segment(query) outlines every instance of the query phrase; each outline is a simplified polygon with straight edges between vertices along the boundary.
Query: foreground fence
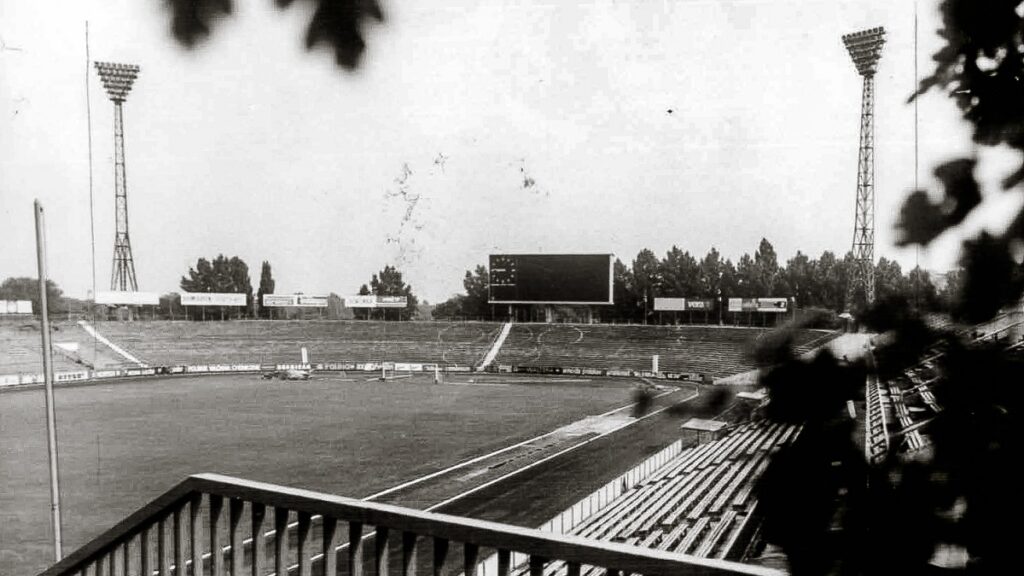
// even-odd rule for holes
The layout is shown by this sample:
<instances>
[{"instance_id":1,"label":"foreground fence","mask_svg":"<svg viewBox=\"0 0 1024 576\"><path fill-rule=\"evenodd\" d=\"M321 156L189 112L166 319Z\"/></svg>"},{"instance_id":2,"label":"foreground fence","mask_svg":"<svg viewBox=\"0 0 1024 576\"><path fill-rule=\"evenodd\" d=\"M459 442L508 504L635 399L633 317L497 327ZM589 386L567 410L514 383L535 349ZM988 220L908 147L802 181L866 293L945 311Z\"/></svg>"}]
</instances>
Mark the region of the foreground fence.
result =
<instances>
[{"instance_id":1,"label":"foreground fence","mask_svg":"<svg viewBox=\"0 0 1024 576\"><path fill-rule=\"evenodd\" d=\"M540 576L550 562L565 562L571 576L587 572L615 576L634 574L667 575L702 575L779 574L773 570L737 563L693 557L447 515L426 512L211 474L192 476L44 572L41 576L157 575L162 576L212 575L253 576L297 574L301 576L349 574L363 576L371 565L375 575L454 574L476 575L484 550L496 553L498 576L512 573L512 554L525 556L530 574ZM293 544L287 526L294 516L298 523ZM455 550L461 550L461 561L453 560ZM313 517L321 517L315 531ZM251 537L251 546L243 546L244 540Z\"/></svg>"}]
</instances>

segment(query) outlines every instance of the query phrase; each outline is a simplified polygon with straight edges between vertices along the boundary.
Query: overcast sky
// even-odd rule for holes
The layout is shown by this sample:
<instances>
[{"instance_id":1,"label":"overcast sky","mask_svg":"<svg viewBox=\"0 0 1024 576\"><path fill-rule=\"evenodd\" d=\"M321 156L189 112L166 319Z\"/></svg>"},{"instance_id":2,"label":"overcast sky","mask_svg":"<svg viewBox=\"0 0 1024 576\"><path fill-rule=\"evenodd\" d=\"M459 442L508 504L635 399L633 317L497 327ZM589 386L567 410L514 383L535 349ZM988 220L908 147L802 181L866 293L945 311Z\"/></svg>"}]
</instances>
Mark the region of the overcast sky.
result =
<instances>
[{"instance_id":1,"label":"overcast sky","mask_svg":"<svg viewBox=\"0 0 1024 576\"><path fill-rule=\"evenodd\" d=\"M84 26L89 21L91 59L139 64L142 71L124 107L131 240L140 291L169 292L199 256L238 255L249 263L255 286L261 260L271 261L280 291L353 293L385 264L397 264L419 295L435 302L461 290L462 273L497 252L611 252L628 262L645 246L662 255L672 244L701 256L713 245L734 261L767 236L784 261L800 249L816 257L825 249L846 253L852 241L861 83L839 37L844 33L883 25L889 32L876 82L877 253L913 267L915 252L893 248L895 213L914 182L914 108L905 103L914 86L914 0L623 0L537 1L459 0L385 1L386 23L370 25L364 65L352 74L335 67L331 52L304 50L305 5L278 12L271 0L236 2L236 10L199 49L187 51L172 41L162 1L119 0L50 2L0 0L0 276L35 276L31 203L38 197L48 210L49 273L70 295L84 297L92 284ZM97 287L109 288L114 232L112 106L90 69ZM972 150L967 131L950 101L935 93L919 102L920 179L929 186L934 163ZM939 19L932 2L920 0L919 75L929 73ZM985 210L971 219L968 228L999 227L1020 199L989 188ZM947 238L921 256L922 266L942 271L955 263L957 239ZM981 177L995 183L1015 156L996 150L981 155Z\"/></svg>"}]
</instances>

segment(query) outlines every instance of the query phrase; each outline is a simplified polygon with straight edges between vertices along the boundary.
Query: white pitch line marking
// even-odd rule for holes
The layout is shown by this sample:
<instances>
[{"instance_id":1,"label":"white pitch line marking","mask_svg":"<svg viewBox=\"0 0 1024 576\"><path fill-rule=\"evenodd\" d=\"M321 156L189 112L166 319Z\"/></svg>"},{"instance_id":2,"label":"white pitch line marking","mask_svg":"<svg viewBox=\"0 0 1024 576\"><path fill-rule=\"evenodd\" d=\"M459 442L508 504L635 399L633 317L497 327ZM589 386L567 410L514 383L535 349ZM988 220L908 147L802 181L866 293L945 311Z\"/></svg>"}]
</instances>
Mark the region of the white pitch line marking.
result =
<instances>
[{"instance_id":1,"label":"white pitch line marking","mask_svg":"<svg viewBox=\"0 0 1024 576\"><path fill-rule=\"evenodd\" d=\"M425 509L425 511L431 511L462 498L575 449L662 412L671 406L667 406L637 419L628 421L622 425L565 449L557 453L455 496ZM557 433L562 427L547 433L466 461L363 498L360 500L369 501L475 463ZM634 407L635 402L609 411L596 416L603 417ZM688 402L699 395L699 386L692 395L676 403ZM654 396L655 399L680 391L679 387ZM322 559L324 554L320 553L310 558L311 563ZM336 552L349 548L349 542L336 547ZM311 522L322 520L322 515L314 515L310 517ZM264 538L272 537L277 531L271 530L264 533ZM288 530L298 527L298 521L287 524ZM361 538L363 542L375 535L372 531ZM246 545L251 546L252 538L243 540L243 550ZM297 569L298 564L287 567L289 573ZM222 547L222 552L229 552L231 545ZM208 558L212 553L205 553L202 558ZM187 560L186 566L190 565L192 560Z\"/></svg>"}]
</instances>

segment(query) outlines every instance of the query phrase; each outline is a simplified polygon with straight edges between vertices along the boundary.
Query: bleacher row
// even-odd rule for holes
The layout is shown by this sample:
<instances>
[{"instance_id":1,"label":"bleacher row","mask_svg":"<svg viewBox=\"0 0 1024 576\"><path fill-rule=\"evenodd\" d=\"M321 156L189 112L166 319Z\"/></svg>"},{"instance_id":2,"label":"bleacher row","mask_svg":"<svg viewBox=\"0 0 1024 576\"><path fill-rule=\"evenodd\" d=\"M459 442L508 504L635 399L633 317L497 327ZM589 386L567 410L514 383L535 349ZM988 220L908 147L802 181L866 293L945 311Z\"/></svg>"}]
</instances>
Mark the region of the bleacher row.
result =
<instances>
[{"instance_id":1,"label":"bleacher row","mask_svg":"<svg viewBox=\"0 0 1024 576\"><path fill-rule=\"evenodd\" d=\"M710 326L530 325L518 324L513 327L496 360L499 364L527 366L567 366L645 370L650 369L652 355L659 355L661 371L698 373L720 377L751 370L756 367L748 354L751 344L769 331L765 329L735 328ZM801 354L834 338L837 333L803 330L796 334L796 353Z\"/></svg>"},{"instance_id":2,"label":"bleacher row","mask_svg":"<svg viewBox=\"0 0 1024 576\"><path fill-rule=\"evenodd\" d=\"M920 428L909 429L928 416L939 413L942 409L929 386L938 378L935 361L944 351L932 347L925 356L925 359L885 382L868 383L866 387L866 441L865 452L870 462L874 462L883 457L888 449L890 438L897 435L905 437L900 451L911 453L928 446L927 438Z\"/></svg>"},{"instance_id":3,"label":"bleacher row","mask_svg":"<svg viewBox=\"0 0 1024 576\"><path fill-rule=\"evenodd\" d=\"M888 427L885 408L881 399L885 394L882 389L881 384L876 378L871 377L867 379L865 386L866 417L865 452L868 462L875 463L881 460L888 451L889 444Z\"/></svg>"},{"instance_id":4,"label":"bleacher row","mask_svg":"<svg viewBox=\"0 0 1024 576\"><path fill-rule=\"evenodd\" d=\"M770 454L781 446L794 440L799 432L799 427L760 420L739 425L722 438L683 450L680 454L571 530L574 535L711 558L725 558L742 551L733 549L743 543L744 529L756 506L753 490L757 480L768 466ZM545 568L545 576L564 576L568 570L564 563L554 562ZM528 573L528 566L518 566L514 574L524 576ZM599 574L600 570L591 568L582 574Z\"/></svg>"},{"instance_id":5,"label":"bleacher row","mask_svg":"<svg viewBox=\"0 0 1024 576\"><path fill-rule=\"evenodd\" d=\"M151 322L105 322L94 326L105 337L150 366L202 364L286 363L298 361L301 347L306 347L313 361L381 362L385 361L437 363L465 366L477 366L496 339L503 325L490 323L315 321ZM651 370L651 356L660 355L660 370L722 377L754 368L747 352L752 342L768 331L759 329L692 326L553 325L515 324L495 360L495 365ZM38 331L0 325L0 374L41 372ZM56 327L65 339L79 339L85 362L100 367L126 363L101 344L98 348L82 328L70 323ZM798 352L822 344L836 334L805 329L797 334ZM56 370L71 370L83 368L62 358Z\"/></svg>"},{"instance_id":6,"label":"bleacher row","mask_svg":"<svg viewBox=\"0 0 1024 576\"><path fill-rule=\"evenodd\" d=\"M42 373L41 335L38 326L31 324L6 324L0 324L0 374ZM80 370L89 363L87 351L92 351L90 346L81 347L81 354L68 352L54 344L53 364L55 371L65 371ZM77 328L54 331L52 338L55 343L70 340L78 342L79 335L75 333Z\"/></svg>"}]
</instances>

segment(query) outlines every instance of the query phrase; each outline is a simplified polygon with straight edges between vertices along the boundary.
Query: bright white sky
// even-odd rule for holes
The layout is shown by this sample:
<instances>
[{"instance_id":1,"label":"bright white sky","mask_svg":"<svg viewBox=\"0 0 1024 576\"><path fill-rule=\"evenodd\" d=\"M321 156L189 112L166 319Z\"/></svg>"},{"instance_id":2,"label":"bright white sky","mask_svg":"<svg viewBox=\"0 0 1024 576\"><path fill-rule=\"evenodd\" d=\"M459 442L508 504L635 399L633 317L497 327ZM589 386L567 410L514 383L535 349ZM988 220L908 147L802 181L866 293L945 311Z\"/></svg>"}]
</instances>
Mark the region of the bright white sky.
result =
<instances>
[{"instance_id":1,"label":"bright white sky","mask_svg":"<svg viewBox=\"0 0 1024 576\"><path fill-rule=\"evenodd\" d=\"M173 43L161 1L117 0L51 2L0 0L0 277L36 275L31 201L38 197L47 207L50 275L71 295L82 297L92 288L84 31L88 19L92 59L141 64L142 72L125 106L131 241L141 291L176 291L179 277L201 256L238 255L249 263L255 286L261 260L272 262L279 291L352 293L386 264L397 264L419 295L435 303L461 290L461 274L495 252L612 252L628 262L645 246L662 255L673 243L700 256L713 246L735 261L767 236L784 261L800 249L816 257L826 248L844 254L852 239L861 83L839 36L879 24L889 31L877 79L877 256L897 257L907 270L916 254L892 247L895 212L914 182L914 109L905 102L914 87L914 0L773 0L385 1L386 23L370 26L363 68L352 74L338 69L328 51L304 52L302 40L309 14L304 4L279 13L271 0L237 1L235 16L221 23L209 41L191 53ZM108 288L114 231L112 107L91 69L97 289ZM972 150L967 131L949 100L934 93L919 103L921 185L929 185L934 163ZM930 73L939 19L932 2L920 0L919 75ZM1020 196L1000 194L992 185L983 213L972 218L970 228L1001 226ZM955 263L957 240L951 237L920 256L922 266L943 271ZM981 175L995 183L1015 157L1009 151L982 153ZM404 165L411 170L400 193ZM410 211L404 198L419 197ZM524 188L524 173L537 184Z\"/></svg>"}]
</instances>

